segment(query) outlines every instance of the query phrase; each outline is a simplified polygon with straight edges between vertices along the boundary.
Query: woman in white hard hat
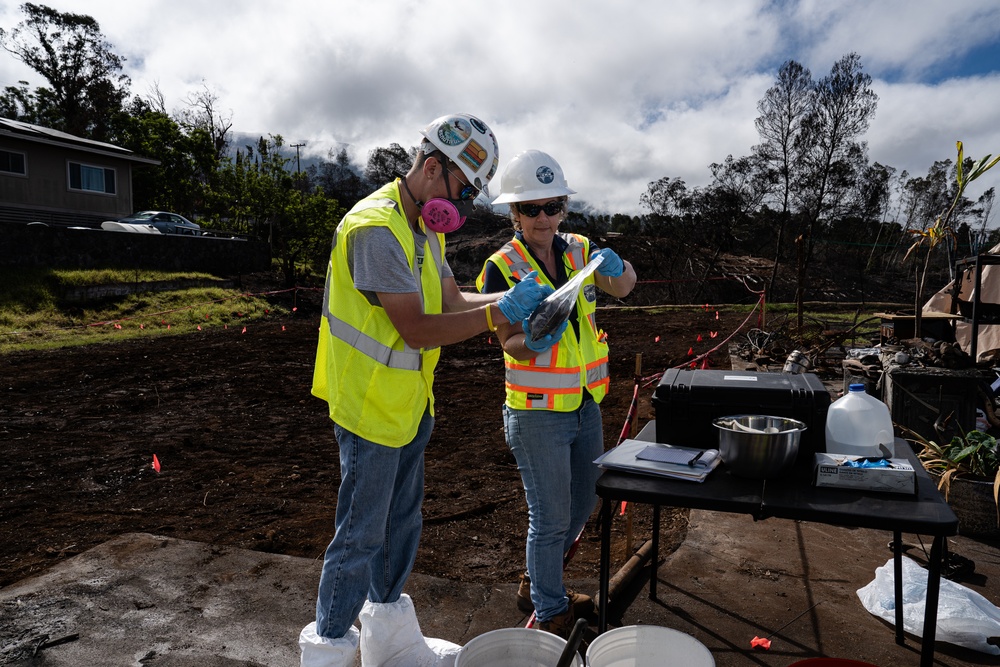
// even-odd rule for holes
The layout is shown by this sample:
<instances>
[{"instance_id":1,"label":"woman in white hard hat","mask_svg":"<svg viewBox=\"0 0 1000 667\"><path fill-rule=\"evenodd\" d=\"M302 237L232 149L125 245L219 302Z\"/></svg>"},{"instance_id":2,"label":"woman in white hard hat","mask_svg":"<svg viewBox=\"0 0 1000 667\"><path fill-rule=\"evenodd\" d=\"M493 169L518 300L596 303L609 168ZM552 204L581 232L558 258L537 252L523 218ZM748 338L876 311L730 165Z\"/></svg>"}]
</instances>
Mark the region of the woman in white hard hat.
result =
<instances>
[{"instance_id":1,"label":"woman in white hard hat","mask_svg":"<svg viewBox=\"0 0 1000 667\"><path fill-rule=\"evenodd\" d=\"M558 163L546 153L531 149L514 156L501 177L501 193L493 204L509 204L516 235L488 259L476 282L482 293L503 292L534 271L543 283L558 289L596 257L602 258L596 271L585 279L567 323L546 336L534 336L527 321L497 325L496 332L504 351L506 399L503 409L506 440L519 465L529 510L529 525L526 549L526 571L518 591L517 604L524 612L535 611L537 628L568 637L577 617L593 613L593 601L587 596L565 591L562 575L564 560L597 504L595 484L601 470L592 462L604 452L600 403L609 388L608 345L596 322L596 288L621 299L630 293L637 279L633 267L610 249L599 249L583 235L559 232L571 191Z\"/></svg>"}]
</instances>

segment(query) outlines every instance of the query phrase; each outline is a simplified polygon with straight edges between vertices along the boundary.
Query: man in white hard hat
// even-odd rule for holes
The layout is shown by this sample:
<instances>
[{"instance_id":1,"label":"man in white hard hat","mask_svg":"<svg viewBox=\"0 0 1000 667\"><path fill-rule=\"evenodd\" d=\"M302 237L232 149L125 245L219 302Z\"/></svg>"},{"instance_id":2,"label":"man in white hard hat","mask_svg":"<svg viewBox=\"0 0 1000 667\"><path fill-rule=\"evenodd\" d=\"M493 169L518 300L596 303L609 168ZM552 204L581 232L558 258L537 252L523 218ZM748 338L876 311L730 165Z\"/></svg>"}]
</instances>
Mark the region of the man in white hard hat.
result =
<instances>
[{"instance_id":1,"label":"man in white hard hat","mask_svg":"<svg viewBox=\"0 0 1000 667\"><path fill-rule=\"evenodd\" d=\"M328 269L312 393L326 401L339 448L341 480L337 501L335 534L324 556L315 619L299 634L302 667L353 666L359 645L365 667L451 664L460 646L422 636L411 601L402 591L416 557L421 528L425 450L434 422L433 378L441 347L525 318L552 290L529 278L499 295L461 293L445 257L445 233L461 227L478 193L484 192L498 165L497 141L485 123L469 114L453 114L436 119L425 128L419 151L409 172L358 202L337 226Z\"/></svg>"},{"instance_id":2,"label":"man in white hard hat","mask_svg":"<svg viewBox=\"0 0 1000 667\"><path fill-rule=\"evenodd\" d=\"M629 294L636 283L636 275L631 265L609 248L599 249L585 236L558 231L571 191L559 164L544 151L527 150L514 157L503 172L500 195L493 203L510 205L515 237L488 259L476 283L483 293L501 293L528 276L537 274L544 283L558 289L597 258L596 272L584 279L567 322L545 337L531 330L531 319L499 325L498 336L504 350L506 397L503 409L505 438L519 466L529 511L529 526L526 547L526 567L517 596L518 607L524 612L535 611L534 627L568 638L577 617L593 612L593 601L587 596L565 590L562 575L564 560L597 504L595 484L601 470L592 462L604 452L602 420L599 405L610 387L606 336L596 323L596 288L621 299Z\"/></svg>"}]
</instances>

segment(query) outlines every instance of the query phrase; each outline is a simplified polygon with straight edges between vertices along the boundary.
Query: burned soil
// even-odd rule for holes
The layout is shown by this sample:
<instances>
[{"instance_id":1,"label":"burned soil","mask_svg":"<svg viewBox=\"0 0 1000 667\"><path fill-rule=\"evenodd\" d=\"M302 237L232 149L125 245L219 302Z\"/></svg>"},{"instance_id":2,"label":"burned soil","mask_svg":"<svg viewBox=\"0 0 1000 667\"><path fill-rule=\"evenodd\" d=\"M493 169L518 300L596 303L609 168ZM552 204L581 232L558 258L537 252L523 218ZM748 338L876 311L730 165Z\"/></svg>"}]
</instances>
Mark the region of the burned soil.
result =
<instances>
[{"instance_id":1,"label":"burned soil","mask_svg":"<svg viewBox=\"0 0 1000 667\"><path fill-rule=\"evenodd\" d=\"M0 370L0 534L0 585L9 585L120 534L136 531L319 560L332 534L339 479L338 450L324 404L309 394L319 315L318 311L304 306L291 317L234 328L92 346L5 355ZM426 456L425 526L416 571L464 581L515 581L522 568L527 515L519 473L503 438L500 408L503 401L502 355L495 339L482 335L445 349L436 379L437 420ZM614 446L626 425L641 354L638 425L653 416L650 401L658 373L712 347L744 322L746 314L704 307L666 314L644 309L602 308L597 315L611 342L612 389L602 406L606 447ZM592 576L597 570L599 544L595 518L587 528L569 576ZM678 511L664 515L663 536L666 545L682 538L686 515ZM638 512L632 519L635 541L648 534L649 517ZM728 367L728 354L721 350L710 357L711 367ZM619 538L615 558L620 563L630 550ZM626 521L616 521L616 531L623 533Z\"/></svg>"}]
</instances>

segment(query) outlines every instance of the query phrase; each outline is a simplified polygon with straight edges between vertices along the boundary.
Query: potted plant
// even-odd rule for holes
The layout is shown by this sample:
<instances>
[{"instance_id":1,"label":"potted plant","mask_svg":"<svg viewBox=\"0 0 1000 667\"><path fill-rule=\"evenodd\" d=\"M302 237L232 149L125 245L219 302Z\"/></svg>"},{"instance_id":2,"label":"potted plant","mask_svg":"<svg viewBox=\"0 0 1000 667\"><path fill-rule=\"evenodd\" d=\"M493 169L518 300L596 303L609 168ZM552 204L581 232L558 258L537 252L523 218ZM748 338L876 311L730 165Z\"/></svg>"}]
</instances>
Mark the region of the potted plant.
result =
<instances>
[{"instance_id":1,"label":"potted plant","mask_svg":"<svg viewBox=\"0 0 1000 667\"><path fill-rule=\"evenodd\" d=\"M959 530L961 534L1000 538L1000 454L996 437L977 430L954 436L950 442L944 445L918 437L913 440L922 447L917 455L926 470L938 480L938 487L942 492L959 519Z\"/></svg>"}]
</instances>

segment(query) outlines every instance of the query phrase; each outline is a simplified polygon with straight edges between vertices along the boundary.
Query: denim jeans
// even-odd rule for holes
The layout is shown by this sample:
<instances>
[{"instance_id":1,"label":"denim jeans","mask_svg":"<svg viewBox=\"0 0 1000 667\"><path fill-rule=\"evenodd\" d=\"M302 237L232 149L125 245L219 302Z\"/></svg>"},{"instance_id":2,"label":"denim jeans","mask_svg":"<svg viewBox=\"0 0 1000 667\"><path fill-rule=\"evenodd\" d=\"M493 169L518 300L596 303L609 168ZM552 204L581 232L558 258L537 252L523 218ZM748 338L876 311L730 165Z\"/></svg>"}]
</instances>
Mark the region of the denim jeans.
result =
<instances>
[{"instance_id":1,"label":"denim jeans","mask_svg":"<svg viewBox=\"0 0 1000 667\"><path fill-rule=\"evenodd\" d=\"M433 428L434 418L426 411L415 436L409 444L397 449L370 442L334 423L334 429L340 452L341 482L337 500L335 536L326 550L319 586L316 617L316 632L322 637L333 639L342 637L357 618L366 598L375 603L391 603L398 600L415 561L422 527L421 513L424 487L424 451Z\"/></svg>"},{"instance_id":2,"label":"denim jeans","mask_svg":"<svg viewBox=\"0 0 1000 667\"><path fill-rule=\"evenodd\" d=\"M543 410L514 410L504 406L503 410L506 441L516 459L523 482L529 514L529 524L526 548L526 567L531 580L531 596L538 621L546 621L568 610L568 600L562 577L564 556L586 524L597 503L595 484L602 470L592 462L603 453L602 417L598 404L586 397L579 409L571 412L559 412Z\"/></svg>"}]
</instances>

